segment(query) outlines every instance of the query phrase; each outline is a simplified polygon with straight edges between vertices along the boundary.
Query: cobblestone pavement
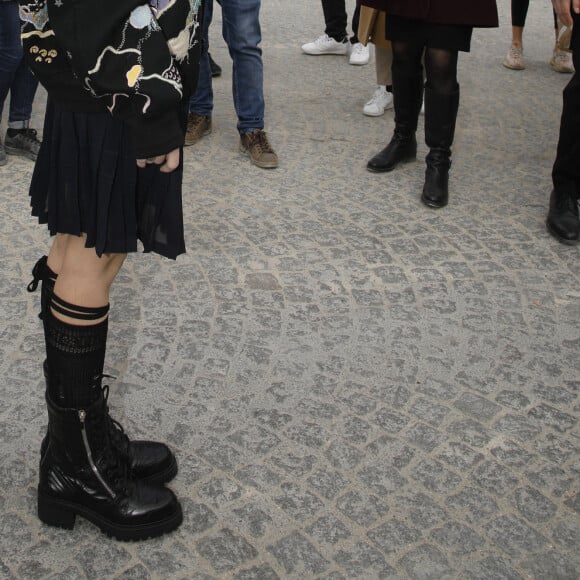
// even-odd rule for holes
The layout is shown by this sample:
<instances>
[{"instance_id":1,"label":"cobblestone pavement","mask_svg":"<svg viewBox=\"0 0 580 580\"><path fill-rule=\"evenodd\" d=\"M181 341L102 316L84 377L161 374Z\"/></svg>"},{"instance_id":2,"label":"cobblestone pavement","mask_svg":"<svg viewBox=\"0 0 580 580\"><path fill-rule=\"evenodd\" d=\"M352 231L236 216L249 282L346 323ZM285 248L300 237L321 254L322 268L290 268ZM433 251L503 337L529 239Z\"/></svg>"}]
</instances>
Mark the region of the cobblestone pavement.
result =
<instances>
[{"instance_id":1,"label":"cobblestone pavement","mask_svg":"<svg viewBox=\"0 0 580 580\"><path fill-rule=\"evenodd\" d=\"M0 279L2 397L0 403L0 578L236 579L315 578L330 580L357 578L572 579L580 574L579 402L580 380L580 250L559 244L546 234L544 223L561 108L561 90L569 78L548 68L552 39L550 8L532 2L526 34L527 71L514 73L500 66L510 35L507 0L501 0L502 29L475 32L472 54L461 57L462 100L454 153L450 206L437 212L419 204L424 165L419 161L385 176L367 173L364 162L389 139L394 117L364 118L360 110L374 88L374 66L352 67L341 57L307 57L299 46L322 32L319 2L268 0L263 7L268 132L282 162L276 171L256 169L239 153L230 90L231 65L217 25L213 27L212 54L225 70L215 82L216 104L213 133L187 152L185 211L188 254L173 262L150 255L131 255L114 289L107 372L117 377L110 390L113 412L131 434L168 440L179 455L180 473L171 485L183 502L186 520L176 534L134 545L113 542L80 518L73 533L40 525L35 513L38 450L45 423L41 361L43 341L36 296L26 294L32 264L47 248L48 234L27 215L31 162L12 158L0 171L1 255L4 273ZM35 120L39 124L44 100L40 94Z\"/></svg>"}]
</instances>

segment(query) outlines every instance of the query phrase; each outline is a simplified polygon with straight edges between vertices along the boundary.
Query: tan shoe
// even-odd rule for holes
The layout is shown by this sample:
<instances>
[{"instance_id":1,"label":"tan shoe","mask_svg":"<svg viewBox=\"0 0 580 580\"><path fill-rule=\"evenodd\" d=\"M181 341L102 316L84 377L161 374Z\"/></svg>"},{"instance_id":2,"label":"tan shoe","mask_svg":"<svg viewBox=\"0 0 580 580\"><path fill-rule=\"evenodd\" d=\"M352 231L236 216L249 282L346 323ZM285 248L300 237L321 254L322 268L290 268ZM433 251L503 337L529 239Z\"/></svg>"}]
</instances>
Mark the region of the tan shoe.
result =
<instances>
[{"instance_id":1,"label":"tan shoe","mask_svg":"<svg viewBox=\"0 0 580 580\"><path fill-rule=\"evenodd\" d=\"M269 143L266 133L261 129L256 129L252 131L241 135L240 146L240 152L248 154L252 162L257 166L263 168L276 168L278 165L278 157Z\"/></svg>"},{"instance_id":2,"label":"tan shoe","mask_svg":"<svg viewBox=\"0 0 580 580\"><path fill-rule=\"evenodd\" d=\"M185 136L185 146L189 146L192 145L198 141L204 136L210 134L212 130L212 122L210 117L191 112L188 115L186 135Z\"/></svg>"},{"instance_id":3,"label":"tan shoe","mask_svg":"<svg viewBox=\"0 0 580 580\"><path fill-rule=\"evenodd\" d=\"M553 70L560 73L571 74L575 72L572 59L572 55L570 52L566 52L558 49L553 52L553 55L550 61L550 65Z\"/></svg>"},{"instance_id":4,"label":"tan shoe","mask_svg":"<svg viewBox=\"0 0 580 580\"><path fill-rule=\"evenodd\" d=\"M523 57L523 49L520 45L511 44L510 48L502 64L507 68L514 70L522 70L526 69Z\"/></svg>"}]
</instances>

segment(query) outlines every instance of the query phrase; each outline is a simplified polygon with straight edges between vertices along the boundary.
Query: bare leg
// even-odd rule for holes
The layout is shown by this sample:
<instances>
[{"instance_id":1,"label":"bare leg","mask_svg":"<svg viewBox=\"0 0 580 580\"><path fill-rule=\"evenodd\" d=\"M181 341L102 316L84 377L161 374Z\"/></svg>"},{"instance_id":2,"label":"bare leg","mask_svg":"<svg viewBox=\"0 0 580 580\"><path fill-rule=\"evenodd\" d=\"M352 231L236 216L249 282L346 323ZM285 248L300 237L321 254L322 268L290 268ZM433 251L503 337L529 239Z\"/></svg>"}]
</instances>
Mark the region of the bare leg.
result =
<instances>
[{"instance_id":1,"label":"bare leg","mask_svg":"<svg viewBox=\"0 0 580 580\"><path fill-rule=\"evenodd\" d=\"M48 265L58 276L55 285L54 291L58 297L69 303L84 307L101 307L109 304L109 289L124 261L126 254L105 254L99 258L96 254L94 248L85 248L85 236L75 236L67 234L57 234L48 257ZM64 322L80 326L93 325L104 319L92 320L88 321L70 318L63 314L53 311L54 316Z\"/></svg>"}]
</instances>

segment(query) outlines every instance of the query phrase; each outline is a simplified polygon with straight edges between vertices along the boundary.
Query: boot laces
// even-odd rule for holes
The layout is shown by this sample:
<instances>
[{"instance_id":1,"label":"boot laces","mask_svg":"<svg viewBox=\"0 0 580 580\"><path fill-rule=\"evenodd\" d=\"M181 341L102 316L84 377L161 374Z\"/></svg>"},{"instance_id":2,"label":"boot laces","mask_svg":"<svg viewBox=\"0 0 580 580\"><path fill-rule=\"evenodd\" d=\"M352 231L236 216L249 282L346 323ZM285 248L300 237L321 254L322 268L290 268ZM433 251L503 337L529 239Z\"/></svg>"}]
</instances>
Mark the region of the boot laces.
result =
<instances>
[{"instance_id":1,"label":"boot laces","mask_svg":"<svg viewBox=\"0 0 580 580\"><path fill-rule=\"evenodd\" d=\"M107 396L108 398L108 385L103 390L104 399L102 405L102 413L96 413L86 419L91 423L91 438L99 442L101 447L100 460L103 470L108 482L117 491L123 494L128 494L130 487L130 470L127 462L115 444L114 445L110 424L112 420L108 415Z\"/></svg>"}]
</instances>

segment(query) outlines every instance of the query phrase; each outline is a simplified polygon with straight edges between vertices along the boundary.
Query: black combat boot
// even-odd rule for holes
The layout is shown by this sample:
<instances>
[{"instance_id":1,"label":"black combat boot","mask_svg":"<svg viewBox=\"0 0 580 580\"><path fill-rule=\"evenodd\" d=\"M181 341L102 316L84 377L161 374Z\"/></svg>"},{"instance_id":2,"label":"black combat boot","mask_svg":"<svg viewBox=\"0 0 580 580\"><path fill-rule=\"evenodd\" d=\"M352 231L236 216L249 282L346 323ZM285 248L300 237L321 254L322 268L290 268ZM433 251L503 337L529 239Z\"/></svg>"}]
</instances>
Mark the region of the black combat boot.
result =
<instances>
[{"instance_id":1,"label":"black combat boot","mask_svg":"<svg viewBox=\"0 0 580 580\"><path fill-rule=\"evenodd\" d=\"M110 437L106 409L106 401L102 394L91 404L82 408L64 408L55 404L47 393L46 397L49 421L48 443L40 464L40 479L38 489L38 517L46 524L72 530L77 514L93 523L108 535L124 541L145 539L158 536L176 529L182 523L182 510L173 492L166 488L135 479L131 473L125 460L113 444Z\"/></svg>"},{"instance_id":2,"label":"black combat boot","mask_svg":"<svg viewBox=\"0 0 580 580\"><path fill-rule=\"evenodd\" d=\"M393 170L398 164L414 160L417 152L416 132L420 110L422 105L423 91L423 80L421 67L409 72L394 61L392 69L393 75L393 93L395 116L395 127L393 137L387 146L367 162L367 169L372 172L387 172Z\"/></svg>"},{"instance_id":3,"label":"black combat boot","mask_svg":"<svg viewBox=\"0 0 580 580\"><path fill-rule=\"evenodd\" d=\"M459 85L454 93L438 93L426 86L425 91L425 137L426 143L430 150L426 158L426 164L425 181L421 198L422 202L426 205L433 208L441 208L448 204L448 180L451 163L451 146L454 139L455 127L459 103Z\"/></svg>"}]
</instances>

